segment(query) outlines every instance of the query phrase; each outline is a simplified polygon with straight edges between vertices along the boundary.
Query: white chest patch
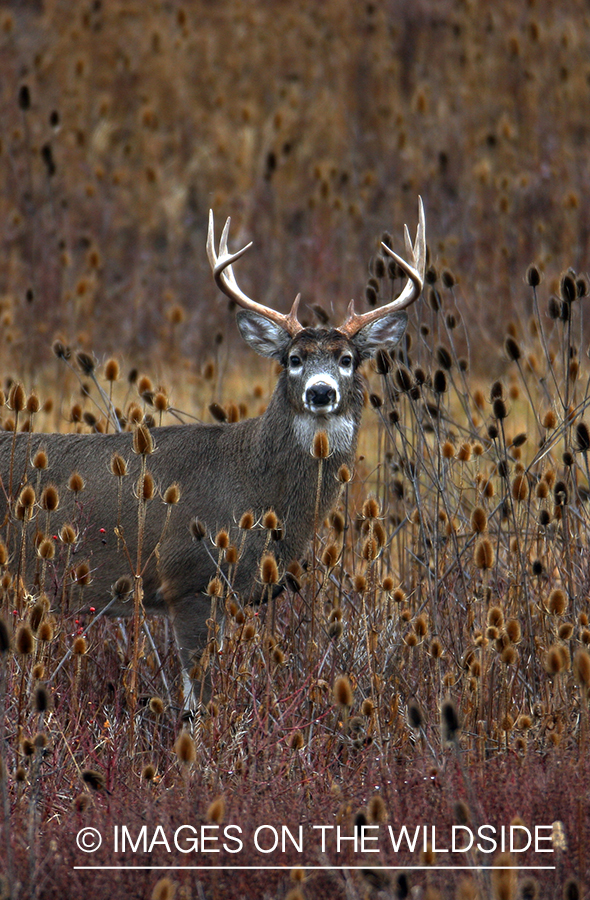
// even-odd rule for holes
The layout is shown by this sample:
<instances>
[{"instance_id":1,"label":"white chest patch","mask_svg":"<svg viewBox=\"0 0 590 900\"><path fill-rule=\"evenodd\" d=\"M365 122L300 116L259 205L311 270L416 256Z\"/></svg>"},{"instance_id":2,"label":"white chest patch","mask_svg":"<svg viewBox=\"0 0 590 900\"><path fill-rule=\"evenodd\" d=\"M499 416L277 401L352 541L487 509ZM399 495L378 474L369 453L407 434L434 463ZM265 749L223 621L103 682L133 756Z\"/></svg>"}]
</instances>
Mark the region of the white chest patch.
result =
<instances>
[{"instance_id":1,"label":"white chest patch","mask_svg":"<svg viewBox=\"0 0 590 900\"><path fill-rule=\"evenodd\" d=\"M352 419L345 416L332 415L328 417L323 417L310 414L301 414L294 417L294 429L296 440L305 451L311 452L315 434L320 431L324 431L328 436L330 453L334 452L345 453L351 450L355 436L355 425Z\"/></svg>"}]
</instances>

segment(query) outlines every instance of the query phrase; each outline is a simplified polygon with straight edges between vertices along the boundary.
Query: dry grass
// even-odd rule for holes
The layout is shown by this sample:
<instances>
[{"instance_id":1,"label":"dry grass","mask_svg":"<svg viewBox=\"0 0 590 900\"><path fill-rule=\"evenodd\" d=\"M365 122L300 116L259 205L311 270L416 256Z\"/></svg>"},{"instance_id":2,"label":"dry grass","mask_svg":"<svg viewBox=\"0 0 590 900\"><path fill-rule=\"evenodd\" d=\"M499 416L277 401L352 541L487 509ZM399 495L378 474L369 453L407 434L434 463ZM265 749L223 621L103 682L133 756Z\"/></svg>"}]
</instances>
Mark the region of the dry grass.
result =
<instances>
[{"instance_id":1,"label":"dry grass","mask_svg":"<svg viewBox=\"0 0 590 900\"><path fill-rule=\"evenodd\" d=\"M424 194L432 262L425 298L412 315L407 346L368 375L367 409L354 476L313 544L316 552L274 605L274 635L269 611L225 594L215 602L226 611L224 640L214 633L201 661L213 683L213 700L190 738L178 721L183 696L176 651L165 623L156 619L138 645L131 625L50 608L37 588L21 580L18 555L0 559L3 629L0 633L0 872L15 897L111 896L242 897L407 897L405 875L373 871L374 857L334 848L262 855L250 848L258 825L341 825L348 835L355 824L434 825L445 835L453 823L562 824L554 829L555 870L509 876L416 871L406 876L426 897L578 897L588 878L588 702L590 625L588 555L588 366L585 341L586 284L576 273L588 259L587 137L588 21L583 4L513 3L351 4L331 0L296 11L288 3L96 4L72 12L71 3L23 4L0 11L2 226L5 264L0 277L2 428L90 431L108 428L85 358L51 359L54 338L98 356L97 379L129 422L171 423L179 409L203 419L256 415L268 398L274 374L262 366L245 381L233 358L233 317L218 310L204 251L207 208L236 215L236 246L253 236L257 245L239 275L251 294L286 309L295 292L337 314L363 288L359 265L384 225L413 220L416 192ZM168 837L185 824L242 826L245 853L168 854L164 845L116 856L111 829L126 823L132 834L161 825ZM234 864L283 865L277 872L173 871L167 884L156 871L81 872L79 864ZM443 854L386 850L377 862L408 867L445 861ZM75 835L88 824L109 838L88 858L75 847ZM296 873L300 864L367 865L365 872ZM133 361L133 370L109 381L107 354ZM527 864L546 864L547 856L527 853ZM18 381L27 387L19 415ZM468 862L487 863L476 851Z\"/></svg>"}]
</instances>

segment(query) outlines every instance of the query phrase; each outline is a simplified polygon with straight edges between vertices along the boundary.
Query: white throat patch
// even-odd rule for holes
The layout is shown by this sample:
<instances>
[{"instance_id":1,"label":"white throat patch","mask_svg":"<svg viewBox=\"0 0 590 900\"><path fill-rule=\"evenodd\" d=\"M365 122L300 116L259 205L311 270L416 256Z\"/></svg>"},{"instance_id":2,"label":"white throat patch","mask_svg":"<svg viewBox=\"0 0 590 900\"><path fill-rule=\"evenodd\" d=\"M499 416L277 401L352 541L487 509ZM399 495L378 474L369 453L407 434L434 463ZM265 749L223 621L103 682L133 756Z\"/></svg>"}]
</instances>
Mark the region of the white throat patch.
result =
<instances>
[{"instance_id":1,"label":"white throat patch","mask_svg":"<svg viewBox=\"0 0 590 900\"><path fill-rule=\"evenodd\" d=\"M346 416L331 415L324 417L305 413L294 416L294 429L296 440L305 451L311 453L314 438L317 432L324 431L328 436L330 452L346 453L350 451L352 447L356 430L354 421Z\"/></svg>"}]
</instances>

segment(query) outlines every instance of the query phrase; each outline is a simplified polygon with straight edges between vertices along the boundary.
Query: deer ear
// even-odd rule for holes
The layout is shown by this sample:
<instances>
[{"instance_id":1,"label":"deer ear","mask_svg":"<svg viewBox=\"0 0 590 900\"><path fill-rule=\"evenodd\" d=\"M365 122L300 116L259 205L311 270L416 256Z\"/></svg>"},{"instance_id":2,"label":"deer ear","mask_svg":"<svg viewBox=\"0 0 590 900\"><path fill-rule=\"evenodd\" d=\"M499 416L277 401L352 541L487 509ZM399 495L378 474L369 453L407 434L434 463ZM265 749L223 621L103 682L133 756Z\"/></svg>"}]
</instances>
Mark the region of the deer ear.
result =
<instances>
[{"instance_id":1,"label":"deer ear","mask_svg":"<svg viewBox=\"0 0 590 900\"><path fill-rule=\"evenodd\" d=\"M281 361L291 340L289 333L283 328L261 315L251 311L239 310L236 315L237 325L244 340L260 355Z\"/></svg>"},{"instance_id":2,"label":"deer ear","mask_svg":"<svg viewBox=\"0 0 590 900\"><path fill-rule=\"evenodd\" d=\"M374 355L380 347L387 349L397 344L404 334L409 319L405 312L394 312L364 326L353 338L353 342L359 351L362 359L366 359Z\"/></svg>"}]
</instances>

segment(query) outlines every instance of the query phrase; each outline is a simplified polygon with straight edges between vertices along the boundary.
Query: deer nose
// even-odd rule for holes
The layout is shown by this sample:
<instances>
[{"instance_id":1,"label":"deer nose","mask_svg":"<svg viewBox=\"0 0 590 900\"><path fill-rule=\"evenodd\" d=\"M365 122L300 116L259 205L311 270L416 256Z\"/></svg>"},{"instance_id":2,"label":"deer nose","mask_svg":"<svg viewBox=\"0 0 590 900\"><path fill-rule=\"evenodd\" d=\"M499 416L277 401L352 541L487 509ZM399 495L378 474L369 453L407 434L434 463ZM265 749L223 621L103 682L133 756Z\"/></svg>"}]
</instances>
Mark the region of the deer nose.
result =
<instances>
[{"instance_id":1,"label":"deer nose","mask_svg":"<svg viewBox=\"0 0 590 900\"><path fill-rule=\"evenodd\" d=\"M332 385L321 382L317 382L308 388L306 394L306 399L309 406L315 408L326 407L332 405L336 402L336 390Z\"/></svg>"}]
</instances>

